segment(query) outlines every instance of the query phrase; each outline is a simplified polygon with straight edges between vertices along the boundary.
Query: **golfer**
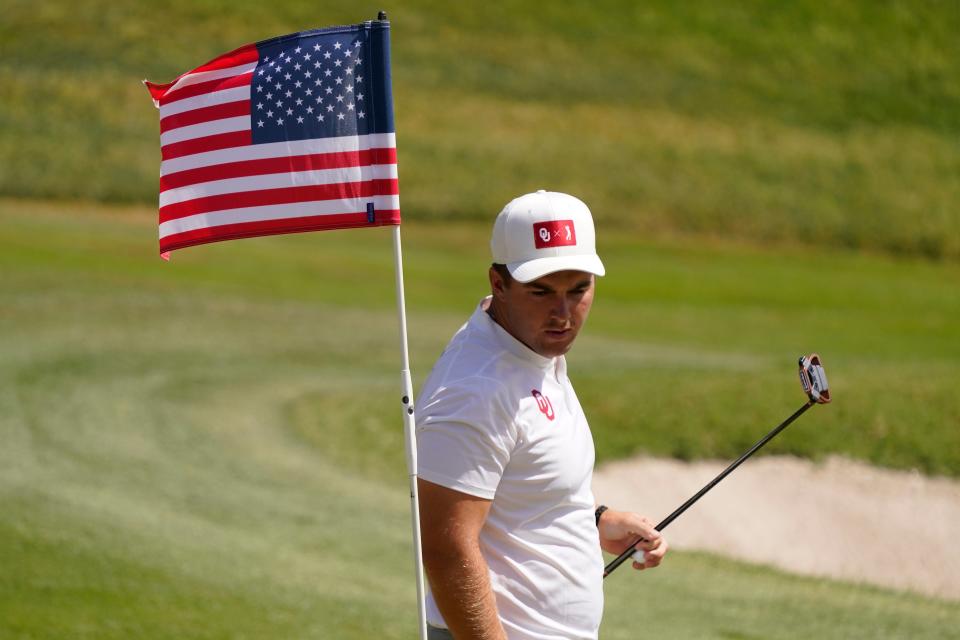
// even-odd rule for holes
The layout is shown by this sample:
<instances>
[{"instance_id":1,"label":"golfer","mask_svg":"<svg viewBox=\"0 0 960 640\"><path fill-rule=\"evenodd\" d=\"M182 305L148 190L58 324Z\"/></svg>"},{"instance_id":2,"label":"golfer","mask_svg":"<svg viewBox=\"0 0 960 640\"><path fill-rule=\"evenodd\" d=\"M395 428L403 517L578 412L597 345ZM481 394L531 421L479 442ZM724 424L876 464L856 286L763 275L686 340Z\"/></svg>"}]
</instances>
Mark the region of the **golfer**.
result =
<instances>
[{"instance_id":1,"label":"golfer","mask_svg":"<svg viewBox=\"0 0 960 640\"><path fill-rule=\"evenodd\" d=\"M618 555L640 536L645 562L632 565L638 570L658 566L668 547L650 521L638 515L596 505L591 487L595 451L588 423L569 379L564 358L586 320L595 294L595 277L604 275L604 266L596 253L594 224L589 209L581 200L562 193L540 191L511 200L496 219L491 242L493 261L488 273L491 292L450 342L425 383L416 407L423 559L430 588L426 607L431 639L565 640L597 638L603 605L601 549Z\"/></svg>"}]
</instances>

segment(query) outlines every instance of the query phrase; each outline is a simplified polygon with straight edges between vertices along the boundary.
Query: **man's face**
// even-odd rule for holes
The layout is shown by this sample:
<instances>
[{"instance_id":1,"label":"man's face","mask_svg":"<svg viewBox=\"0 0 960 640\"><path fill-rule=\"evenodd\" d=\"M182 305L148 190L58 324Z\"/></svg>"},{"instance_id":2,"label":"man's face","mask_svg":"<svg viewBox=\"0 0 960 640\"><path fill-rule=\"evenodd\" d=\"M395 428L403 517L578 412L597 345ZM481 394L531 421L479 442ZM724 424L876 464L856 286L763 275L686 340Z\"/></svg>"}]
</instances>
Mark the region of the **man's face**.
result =
<instances>
[{"instance_id":1,"label":"man's face","mask_svg":"<svg viewBox=\"0 0 960 640\"><path fill-rule=\"evenodd\" d=\"M494 299L492 304L494 315L498 323L514 337L543 357L553 357L565 354L571 347L590 310L594 295L594 275L579 271L562 271L547 275L528 283L513 281L507 284L495 269L491 268L489 274Z\"/></svg>"}]
</instances>

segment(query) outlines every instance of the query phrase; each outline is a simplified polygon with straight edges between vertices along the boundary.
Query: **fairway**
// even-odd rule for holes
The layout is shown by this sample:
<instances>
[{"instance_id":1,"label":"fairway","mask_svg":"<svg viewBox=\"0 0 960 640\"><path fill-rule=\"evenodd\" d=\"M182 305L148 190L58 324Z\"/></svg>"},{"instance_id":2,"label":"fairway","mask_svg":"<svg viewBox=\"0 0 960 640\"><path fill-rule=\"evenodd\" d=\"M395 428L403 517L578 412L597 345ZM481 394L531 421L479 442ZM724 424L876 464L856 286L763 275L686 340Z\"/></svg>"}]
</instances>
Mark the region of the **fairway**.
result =
<instances>
[{"instance_id":1,"label":"fairway","mask_svg":"<svg viewBox=\"0 0 960 640\"><path fill-rule=\"evenodd\" d=\"M397 348L387 230L269 238L179 252L169 265L155 257L153 209L0 202L0 353L0 510L0 636L15 638L328 638L410 638L416 625L397 391ZM810 347L809 338L776 321L797 313L828 327L855 307L865 308L863 328L824 340L838 397L870 407L878 420L893 425L917 397L940 403L939 414L958 411L948 381L957 379L956 358L933 347L932 330L951 338L957 268L877 258L820 254L771 252L724 246L703 249L616 241L600 247L610 261L585 338L572 358L602 458L638 449L709 456L749 436L741 429L797 401L793 356ZM669 638L944 638L960 625L955 604L825 581L802 579L701 555L676 553L668 569L636 576L625 574L609 584L603 638L635 637L635 616L642 616L645 631ZM416 381L482 294L485 230L471 226L441 227L404 225L413 366ZM818 416L832 425L810 448L872 459L887 450L878 435L851 425L839 402ZM906 380L906 399L878 401L850 381L874 369L878 386L884 371L942 367L940 379ZM821 291L824 305L802 310L772 282L737 274L766 273L776 278L818 280L818 264L835 275ZM896 275L887 283L921 310L924 331L916 331L912 313L868 303L870 274L880 269ZM653 372L697 393L702 405L665 399L638 410L634 400ZM942 429L939 448L908 441L918 457L889 463L933 465L957 475L955 431ZM746 375L762 390L741 421L723 412L728 395ZM788 451L803 440L783 438Z\"/></svg>"}]
</instances>

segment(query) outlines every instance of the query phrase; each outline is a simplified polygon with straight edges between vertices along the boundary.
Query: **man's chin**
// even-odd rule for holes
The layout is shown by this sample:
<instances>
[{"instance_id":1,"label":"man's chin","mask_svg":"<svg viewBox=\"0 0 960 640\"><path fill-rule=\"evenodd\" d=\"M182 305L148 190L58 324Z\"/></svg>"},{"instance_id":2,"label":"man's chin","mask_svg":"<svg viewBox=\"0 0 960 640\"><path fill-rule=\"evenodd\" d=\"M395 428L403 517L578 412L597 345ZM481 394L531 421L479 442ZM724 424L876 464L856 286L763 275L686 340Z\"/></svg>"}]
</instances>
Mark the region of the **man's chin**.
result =
<instances>
[{"instance_id":1,"label":"man's chin","mask_svg":"<svg viewBox=\"0 0 960 640\"><path fill-rule=\"evenodd\" d=\"M562 334L553 334L547 333L541 341L539 353L546 357L555 357L565 355L570 349L576 337L576 332L571 330Z\"/></svg>"}]
</instances>

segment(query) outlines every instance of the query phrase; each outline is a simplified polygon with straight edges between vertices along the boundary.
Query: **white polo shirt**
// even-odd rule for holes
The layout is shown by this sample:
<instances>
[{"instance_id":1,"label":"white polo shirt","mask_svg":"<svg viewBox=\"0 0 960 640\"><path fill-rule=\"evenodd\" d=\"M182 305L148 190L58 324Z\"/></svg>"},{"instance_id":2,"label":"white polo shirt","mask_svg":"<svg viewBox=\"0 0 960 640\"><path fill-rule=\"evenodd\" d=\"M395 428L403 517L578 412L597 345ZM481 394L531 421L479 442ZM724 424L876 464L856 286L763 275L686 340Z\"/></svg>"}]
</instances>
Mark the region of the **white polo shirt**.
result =
<instances>
[{"instance_id":1,"label":"white polo shirt","mask_svg":"<svg viewBox=\"0 0 960 640\"><path fill-rule=\"evenodd\" d=\"M416 405L419 476L426 480L471 495L492 500L490 511L480 534L480 548L487 562L500 617L510 640L596 639L603 609L602 573L603 562L594 515L594 500L591 489L594 449L591 431L566 373L565 358L543 358L512 337L486 314L487 297L450 342L425 383ZM427 602L428 621L434 626L446 627L430 593Z\"/></svg>"}]
</instances>

